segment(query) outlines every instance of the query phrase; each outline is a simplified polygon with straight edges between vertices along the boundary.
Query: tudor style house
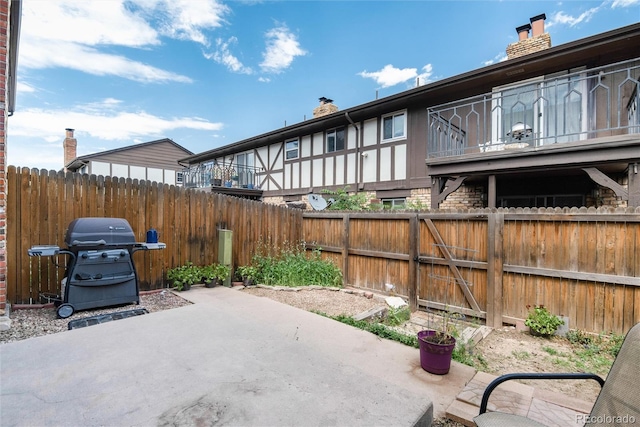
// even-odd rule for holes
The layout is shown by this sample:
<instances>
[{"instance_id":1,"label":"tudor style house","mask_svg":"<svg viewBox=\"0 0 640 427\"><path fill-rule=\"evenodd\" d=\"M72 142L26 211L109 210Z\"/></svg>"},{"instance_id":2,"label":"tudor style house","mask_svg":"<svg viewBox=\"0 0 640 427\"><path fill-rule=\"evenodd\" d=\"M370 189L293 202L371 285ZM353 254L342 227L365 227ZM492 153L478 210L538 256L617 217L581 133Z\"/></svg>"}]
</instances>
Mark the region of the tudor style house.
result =
<instances>
[{"instance_id":1,"label":"tudor style house","mask_svg":"<svg viewBox=\"0 0 640 427\"><path fill-rule=\"evenodd\" d=\"M64 170L84 174L89 174L152 181L172 185L182 185L183 177L182 167L176 163L176 158L194 154L168 138L147 142L77 157L77 141L74 135L74 129L66 128L66 136L63 141L64 159Z\"/></svg>"},{"instance_id":2,"label":"tudor style house","mask_svg":"<svg viewBox=\"0 0 640 427\"><path fill-rule=\"evenodd\" d=\"M312 119L182 159L186 185L279 203L307 201L308 194L348 187L350 192L363 191L387 207L395 207L417 202L432 208L601 206L640 207L640 83L640 23L554 47L544 27L545 14L530 19L530 23L516 28L520 39L507 47L508 60L341 111L328 98L321 98Z\"/></svg>"}]
</instances>

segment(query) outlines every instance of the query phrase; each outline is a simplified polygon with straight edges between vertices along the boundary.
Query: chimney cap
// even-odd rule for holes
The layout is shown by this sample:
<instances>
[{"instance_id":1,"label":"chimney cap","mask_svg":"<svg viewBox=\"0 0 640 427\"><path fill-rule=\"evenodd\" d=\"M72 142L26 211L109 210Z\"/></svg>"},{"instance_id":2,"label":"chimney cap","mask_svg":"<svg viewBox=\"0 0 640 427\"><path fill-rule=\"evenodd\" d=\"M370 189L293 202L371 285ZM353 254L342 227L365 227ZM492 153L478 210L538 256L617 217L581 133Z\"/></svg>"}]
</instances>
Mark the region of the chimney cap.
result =
<instances>
[{"instance_id":1,"label":"chimney cap","mask_svg":"<svg viewBox=\"0 0 640 427\"><path fill-rule=\"evenodd\" d=\"M334 101L331 99L329 99L325 97L320 97L319 100L322 103L331 103Z\"/></svg>"},{"instance_id":2,"label":"chimney cap","mask_svg":"<svg viewBox=\"0 0 640 427\"><path fill-rule=\"evenodd\" d=\"M66 131L70 131L72 132L75 130L72 128L65 128Z\"/></svg>"},{"instance_id":3,"label":"chimney cap","mask_svg":"<svg viewBox=\"0 0 640 427\"><path fill-rule=\"evenodd\" d=\"M527 32L531 30L531 26L530 24L526 24L521 26L520 26L516 28L516 30L518 34L522 32L527 31Z\"/></svg>"},{"instance_id":4,"label":"chimney cap","mask_svg":"<svg viewBox=\"0 0 640 427\"><path fill-rule=\"evenodd\" d=\"M540 20L546 20L546 15L547 14L543 13L536 16L530 18L530 22L532 23L537 21Z\"/></svg>"}]
</instances>

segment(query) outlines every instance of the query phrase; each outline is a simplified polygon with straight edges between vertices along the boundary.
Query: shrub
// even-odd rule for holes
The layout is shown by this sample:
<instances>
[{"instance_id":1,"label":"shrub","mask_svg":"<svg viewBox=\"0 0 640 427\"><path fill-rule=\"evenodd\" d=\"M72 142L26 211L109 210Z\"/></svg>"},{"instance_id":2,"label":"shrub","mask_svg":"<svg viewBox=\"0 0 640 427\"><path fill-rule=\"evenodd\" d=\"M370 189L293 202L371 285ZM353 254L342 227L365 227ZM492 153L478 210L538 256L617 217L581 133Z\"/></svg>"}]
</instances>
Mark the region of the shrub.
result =
<instances>
[{"instance_id":1,"label":"shrub","mask_svg":"<svg viewBox=\"0 0 640 427\"><path fill-rule=\"evenodd\" d=\"M524 325L528 326L533 333L544 336L549 336L554 334L559 326L564 324L564 321L557 316L550 313L543 305L535 306L529 313Z\"/></svg>"},{"instance_id":2,"label":"shrub","mask_svg":"<svg viewBox=\"0 0 640 427\"><path fill-rule=\"evenodd\" d=\"M306 246L303 242L294 246L285 244L284 248L275 251L273 247L259 246L250 263L257 268L255 279L258 283L269 285L289 286L294 287L312 285L341 287L342 283L342 271L329 260L322 259L320 250L316 249L310 252L306 251Z\"/></svg>"}]
</instances>

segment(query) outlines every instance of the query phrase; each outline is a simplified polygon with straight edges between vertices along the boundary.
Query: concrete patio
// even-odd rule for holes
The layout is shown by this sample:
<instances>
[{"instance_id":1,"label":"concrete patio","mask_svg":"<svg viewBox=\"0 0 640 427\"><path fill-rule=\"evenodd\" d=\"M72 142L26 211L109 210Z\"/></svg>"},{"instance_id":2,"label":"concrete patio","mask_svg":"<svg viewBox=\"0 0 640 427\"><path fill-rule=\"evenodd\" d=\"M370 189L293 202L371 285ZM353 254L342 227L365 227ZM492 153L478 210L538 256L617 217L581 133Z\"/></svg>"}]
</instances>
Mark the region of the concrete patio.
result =
<instances>
[{"instance_id":1,"label":"concrete patio","mask_svg":"<svg viewBox=\"0 0 640 427\"><path fill-rule=\"evenodd\" d=\"M430 375L420 368L419 351L323 317L270 300L219 287L211 289L195 288L184 294L194 305L101 324L0 346L0 424L4 426L105 425L245 425L249 426L314 425L430 425L432 416L441 417L475 373L475 369L455 363L447 376Z\"/></svg>"}]
</instances>

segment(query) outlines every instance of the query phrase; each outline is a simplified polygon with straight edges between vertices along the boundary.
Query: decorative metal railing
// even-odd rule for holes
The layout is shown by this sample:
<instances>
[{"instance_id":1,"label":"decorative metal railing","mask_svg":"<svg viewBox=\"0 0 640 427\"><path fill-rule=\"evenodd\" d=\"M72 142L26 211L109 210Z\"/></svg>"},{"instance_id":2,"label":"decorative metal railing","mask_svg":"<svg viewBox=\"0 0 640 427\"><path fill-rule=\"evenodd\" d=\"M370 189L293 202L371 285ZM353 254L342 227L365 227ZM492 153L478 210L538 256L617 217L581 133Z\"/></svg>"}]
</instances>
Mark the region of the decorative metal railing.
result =
<instances>
[{"instance_id":1,"label":"decorative metal railing","mask_svg":"<svg viewBox=\"0 0 640 427\"><path fill-rule=\"evenodd\" d=\"M183 185L189 188L220 187L239 188L254 189L259 189L259 176L260 168L227 164L221 164L214 162L210 162L192 166L183 170Z\"/></svg>"},{"instance_id":2,"label":"decorative metal railing","mask_svg":"<svg viewBox=\"0 0 640 427\"><path fill-rule=\"evenodd\" d=\"M535 147L544 145L580 141L598 137L640 132L640 113L638 109L640 102L640 57L632 60L538 80L529 80L523 84L500 88L489 93L428 108L428 158L455 156L518 148Z\"/></svg>"}]
</instances>

